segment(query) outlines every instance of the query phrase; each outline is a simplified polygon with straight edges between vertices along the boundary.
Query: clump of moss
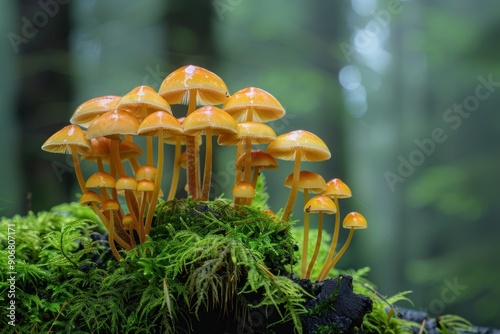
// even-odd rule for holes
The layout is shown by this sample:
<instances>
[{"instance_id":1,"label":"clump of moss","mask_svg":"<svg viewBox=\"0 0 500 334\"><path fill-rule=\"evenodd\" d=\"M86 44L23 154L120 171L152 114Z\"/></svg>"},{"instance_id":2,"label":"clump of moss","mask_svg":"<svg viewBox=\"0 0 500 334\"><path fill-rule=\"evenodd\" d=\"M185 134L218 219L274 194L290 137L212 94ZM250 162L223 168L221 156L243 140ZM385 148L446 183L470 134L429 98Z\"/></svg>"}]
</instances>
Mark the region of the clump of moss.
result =
<instances>
[{"instance_id":1,"label":"clump of moss","mask_svg":"<svg viewBox=\"0 0 500 334\"><path fill-rule=\"evenodd\" d=\"M254 208L246 207L236 210L230 201L219 199L212 202L203 202L187 200L173 200L159 204L149 240L130 251L123 251L123 260L118 262L112 257L105 237L101 235L102 230L87 217L87 208L84 215L72 216L73 205L66 206L67 212L60 211L4 220L5 224L15 221L19 235L18 248L24 251L15 264L21 282L17 286L16 324L21 328L37 333L56 331L107 333L111 332L132 333L148 333L154 330L167 333L188 332L206 313L232 314L233 320L224 326L249 326L253 310L258 309L265 314L274 313L273 322L291 322L297 330L301 330L300 315L306 312L304 306L305 292L287 276L296 260L294 256L294 243L288 223L282 223ZM0 285L0 295L5 299L8 286L3 273ZM34 233L30 228L36 224L40 227ZM2 261L8 258L2 254ZM10 328L6 322L3 328Z\"/></svg>"}]
</instances>

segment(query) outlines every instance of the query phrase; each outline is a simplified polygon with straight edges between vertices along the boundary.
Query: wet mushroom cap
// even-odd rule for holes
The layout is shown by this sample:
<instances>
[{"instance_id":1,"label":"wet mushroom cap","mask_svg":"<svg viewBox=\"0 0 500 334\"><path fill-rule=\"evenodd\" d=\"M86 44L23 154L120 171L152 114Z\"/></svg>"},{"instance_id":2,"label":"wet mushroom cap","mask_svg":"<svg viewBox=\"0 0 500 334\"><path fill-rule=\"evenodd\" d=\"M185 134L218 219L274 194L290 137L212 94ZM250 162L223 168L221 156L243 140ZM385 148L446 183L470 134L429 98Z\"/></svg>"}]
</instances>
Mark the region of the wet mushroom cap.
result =
<instances>
[{"instance_id":1,"label":"wet mushroom cap","mask_svg":"<svg viewBox=\"0 0 500 334\"><path fill-rule=\"evenodd\" d=\"M237 123L237 134L229 134L221 135L218 139L218 145L237 145L243 141L248 140L253 144L267 144L271 142L276 139L276 135L273 129L267 125L262 123L254 122L243 122Z\"/></svg>"},{"instance_id":2,"label":"wet mushroom cap","mask_svg":"<svg viewBox=\"0 0 500 334\"><path fill-rule=\"evenodd\" d=\"M323 161L328 159L331 157L331 153L325 143L318 137L309 131L303 130L296 130L281 135L268 145L266 152L272 155L276 158L279 158L285 160L294 160L295 158L296 151L301 151L301 160L306 161Z\"/></svg>"},{"instance_id":3,"label":"wet mushroom cap","mask_svg":"<svg viewBox=\"0 0 500 334\"><path fill-rule=\"evenodd\" d=\"M352 197L352 194L350 189L344 182L337 178L331 180L326 183L326 188L322 193L322 194L330 197L337 196L337 198L348 198Z\"/></svg>"},{"instance_id":4,"label":"wet mushroom cap","mask_svg":"<svg viewBox=\"0 0 500 334\"><path fill-rule=\"evenodd\" d=\"M140 180L137 184L137 188L136 189L137 191L148 192L153 192L155 187L154 183L153 181L142 179L144 180Z\"/></svg>"},{"instance_id":5,"label":"wet mushroom cap","mask_svg":"<svg viewBox=\"0 0 500 334\"><path fill-rule=\"evenodd\" d=\"M348 229L352 228L357 229L363 229L367 228L367 222L363 215L360 214L356 212L352 212L348 214L347 214L342 223L343 228L347 228Z\"/></svg>"},{"instance_id":6,"label":"wet mushroom cap","mask_svg":"<svg viewBox=\"0 0 500 334\"><path fill-rule=\"evenodd\" d=\"M93 174L87 179L86 183L86 187L89 188L115 188L116 186L116 179L111 174L103 172L98 172Z\"/></svg>"},{"instance_id":7,"label":"wet mushroom cap","mask_svg":"<svg viewBox=\"0 0 500 334\"><path fill-rule=\"evenodd\" d=\"M225 111L232 115L239 122L247 120L247 115L251 113L251 120L264 123L278 119L285 115L285 110L279 101L269 93L259 88L253 87L247 87L236 92L228 98L222 107Z\"/></svg>"},{"instance_id":8,"label":"wet mushroom cap","mask_svg":"<svg viewBox=\"0 0 500 334\"><path fill-rule=\"evenodd\" d=\"M95 203L100 204L102 201L100 196L96 193L92 191L87 191L85 192L84 192L79 200L79 203L83 205L87 205L91 203Z\"/></svg>"},{"instance_id":9,"label":"wet mushroom cap","mask_svg":"<svg viewBox=\"0 0 500 334\"><path fill-rule=\"evenodd\" d=\"M255 190L253 186L249 183L244 181L240 181L233 187L232 192L233 197L238 198L253 198L255 195Z\"/></svg>"},{"instance_id":10,"label":"wet mushroom cap","mask_svg":"<svg viewBox=\"0 0 500 334\"><path fill-rule=\"evenodd\" d=\"M304 191L306 188L310 192L316 193L320 193L326 189L326 182L322 176L316 173L304 170L299 172L299 182L298 187L299 191ZM293 173L290 173L285 180L284 185L290 188L292 187Z\"/></svg>"},{"instance_id":11,"label":"wet mushroom cap","mask_svg":"<svg viewBox=\"0 0 500 334\"><path fill-rule=\"evenodd\" d=\"M79 105L74 112L70 120L71 123L87 128L96 118L105 113L116 109L116 106L121 98L120 96L110 95L105 95L107 96L96 97L86 101Z\"/></svg>"},{"instance_id":12,"label":"wet mushroom cap","mask_svg":"<svg viewBox=\"0 0 500 334\"><path fill-rule=\"evenodd\" d=\"M143 85L135 88L123 96L117 104L117 109L123 110L131 113L139 119L144 119L148 115L156 111L164 111L170 114L172 114L171 108L168 102L152 88L148 86Z\"/></svg>"},{"instance_id":13,"label":"wet mushroom cap","mask_svg":"<svg viewBox=\"0 0 500 334\"><path fill-rule=\"evenodd\" d=\"M166 112L162 111L157 111L150 114L141 122L136 134L143 135L156 135L159 131L163 131L165 135L181 135L183 131L181 124L177 118Z\"/></svg>"},{"instance_id":14,"label":"wet mushroom cap","mask_svg":"<svg viewBox=\"0 0 500 334\"><path fill-rule=\"evenodd\" d=\"M174 71L167 76L162 83L159 89L159 93L169 104L187 104L189 98L189 94L193 93L196 94L196 99L197 105L216 105L224 103L229 95L227 87L221 78L214 73L201 67L190 65L186 65Z\"/></svg>"},{"instance_id":15,"label":"wet mushroom cap","mask_svg":"<svg viewBox=\"0 0 500 334\"><path fill-rule=\"evenodd\" d=\"M251 166L256 167L268 169L274 169L278 168L278 164L275 158L269 154L261 150L251 150ZM235 163L235 167L238 169L243 169L245 162L245 152L238 157Z\"/></svg>"},{"instance_id":16,"label":"wet mushroom cap","mask_svg":"<svg viewBox=\"0 0 500 334\"><path fill-rule=\"evenodd\" d=\"M85 138L87 133L78 126L76 125L68 125L63 128L55 133L45 141L41 148L45 151L53 153L57 153L70 154L70 148L75 149L77 153L81 154L85 154L91 151L91 145L89 140Z\"/></svg>"},{"instance_id":17,"label":"wet mushroom cap","mask_svg":"<svg viewBox=\"0 0 500 334\"><path fill-rule=\"evenodd\" d=\"M118 135L124 135L128 134L132 135L136 135L140 124L136 117L125 111L116 110L105 113L92 122L87 129L86 138L90 139L103 136L108 137L117 138Z\"/></svg>"},{"instance_id":18,"label":"wet mushroom cap","mask_svg":"<svg viewBox=\"0 0 500 334\"><path fill-rule=\"evenodd\" d=\"M120 177L116 182L116 186L115 186L117 190L131 190L135 191L137 187L137 182L135 179L135 178L128 176L122 176L124 177Z\"/></svg>"},{"instance_id":19,"label":"wet mushroom cap","mask_svg":"<svg viewBox=\"0 0 500 334\"><path fill-rule=\"evenodd\" d=\"M317 213L322 212L328 214L334 214L338 211L335 204L329 197L321 195L319 195L312 198L305 204L304 209L305 212L313 213Z\"/></svg>"},{"instance_id":20,"label":"wet mushroom cap","mask_svg":"<svg viewBox=\"0 0 500 334\"><path fill-rule=\"evenodd\" d=\"M213 134L217 135L224 134L236 134L237 132L236 128L237 124L235 120L231 116L221 109L213 106L205 106L196 110L186 117L182 125L185 135L196 135L204 133L207 129L211 130Z\"/></svg>"},{"instance_id":21,"label":"wet mushroom cap","mask_svg":"<svg viewBox=\"0 0 500 334\"><path fill-rule=\"evenodd\" d=\"M156 168L150 165L142 165L136 172L135 177L136 181L148 180L149 181L154 181L156 176Z\"/></svg>"}]
</instances>

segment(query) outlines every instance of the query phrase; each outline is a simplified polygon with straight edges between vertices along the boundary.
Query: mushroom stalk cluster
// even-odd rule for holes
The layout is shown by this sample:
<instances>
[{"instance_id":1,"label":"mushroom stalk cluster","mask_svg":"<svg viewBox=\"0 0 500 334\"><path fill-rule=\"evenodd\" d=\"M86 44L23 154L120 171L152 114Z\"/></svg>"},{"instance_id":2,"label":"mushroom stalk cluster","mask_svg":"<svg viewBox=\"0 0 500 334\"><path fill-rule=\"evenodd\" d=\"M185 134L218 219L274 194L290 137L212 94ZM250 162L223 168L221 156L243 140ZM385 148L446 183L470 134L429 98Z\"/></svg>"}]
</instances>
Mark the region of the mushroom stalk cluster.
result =
<instances>
[{"instance_id":1,"label":"mushroom stalk cluster","mask_svg":"<svg viewBox=\"0 0 500 334\"><path fill-rule=\"evenodd\" d=\"M301 170L301 161L323 161L329 159L331 154L326 144L314 134L305 130L297 130L277 136L273 129L264 123L274 121L285 115L285 109L273 95L259 88L247 87L230 95L226 84L216 74L198 66L186 65L172 72L164 79L158 91L148 86L139 86L122 96L108 95L93 98L81 104L74 112L70 120L71 124L52 135L42 146L44 151L72 154L77 181L82 193L80 203L91 207L107 229L110 248L118 261L126 251L146 241L154 223L155 208L163 192L165 165L172 165L167 201L176 198L181 166L186 168L187 194L192 200L209 201L210 195L215 136L219 146L236 145L234 186L232 192L236 208L252 204L258 177L263 170L279 168L276 159L293 161L293 170L284 184L291 189L281 219L282 223L289 221L298 191L304 191L304 235L301 266L301 277L309 277L318 257L323 223L323 213L336 215L333 240L319 277L323 280L345 251L352 238L353 230L363 225L349 225L350 233L345 246L335 255L335 250L340 228L338 198L349 197L345 189L340 194L335 188L338 184L329 186L319 174ZM312 213L319 213L318 235L311 261L307 261L310 219ZM83 159L96 164L96 172L85 178L79 166ZM185 115L174 115L171 108L174 103L187 105ZM164 144L175 144L175 156L171 159L165 156ZM146 154L144 155L136 140L141 137L145 138ZM200 151L204 151L204 167L200 168ZM309 193L322 193L309 200ZM255 149L256 145L269 145ZM204 143L205 150L198 148Z\"/></svg>"}]
</instances>

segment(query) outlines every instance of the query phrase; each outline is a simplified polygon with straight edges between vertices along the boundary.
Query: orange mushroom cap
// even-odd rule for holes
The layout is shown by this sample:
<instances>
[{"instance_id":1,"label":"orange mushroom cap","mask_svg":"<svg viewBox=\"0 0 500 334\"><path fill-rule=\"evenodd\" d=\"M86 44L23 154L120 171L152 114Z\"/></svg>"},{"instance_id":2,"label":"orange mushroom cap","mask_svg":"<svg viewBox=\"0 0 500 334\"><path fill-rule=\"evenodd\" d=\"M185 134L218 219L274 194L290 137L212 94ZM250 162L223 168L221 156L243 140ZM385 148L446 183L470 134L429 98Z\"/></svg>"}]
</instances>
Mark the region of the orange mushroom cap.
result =
<instances>
[{"instance_id":1,"label":"orange mushroom cap","mask_svg":"<svg viewBox=\"0 0 500 334\"><path fill-rule=\"evenodd\" d=\"M350 189L344 182L337 178L335 178L329 181L328 181L326 185L326 189L322 192L322 194L330 197L337 196L337 198L348 198L352 197L352 194Z\"/></svg>"},{"instance_id":2,"label":"orange mushroom cap","mask_svg":"<svg viewBox=\"0 0 500 334\"><path fill-rule=\"evenodd\" d=\"M363 215L359 213L355 212L350 212L352 213L347 214L342 223L343 228L347 228L348 229L352 228L357 229L363 229L367 228L367 222Z\"/></svg>"},{"instance_id":3,"label":"orange mushroom cap","mask_svg":"<svg viewBox=\"0 0 500 334\"><path fill-rule=\"evenodd\" d=\"M113 138L118 138L118 135L124 135L128 134L135 135L139 126L139 122L136 117L126 111L118 110L113 110L102 115L92 122L87 129L86 138L90 139L103 136Z\"/></svg>"},{"instance_id":4,"label":"orange mushroom cap","mask_svg":"<svg viewBox=\"0 0 500 334\"><path fill-rule=\"evenodd\" d=\"M227 99L222 108L237 120L238 122L250 120L258 122L269 122L280 118L285 115L285 110L278 100L269 93L259 88L253 87L249 87L239 90Z\"/></svg>"},{"instance_id":5,"label":"orange mushroom cap","mask_svg":"<svg viewBox=\"0 0 500 334\"><path fill-rule=\"evenodd\" d=\"M135 191L137 187L137 182L135 178L128 176L122 176L124 177L120 177L116 182L116 186L115 186L117 190L131 190Z\"/></svg>"},{"instance_id":6,"label":"orange mushroom cap","mask_svg":"<svg viewBox=\"0 0 500 334\"><path fill-rule=\"evenodd\" d=\"M309 192L316 193L320 193L326 189L326 183L323 177L316 173L304 170L299 172L299 182L298 187L299 191L304 191L306 188ZM284 185L290 188L292 187L293 173L290 173L285 180Z\"/></svg>"},{"instance_id":7,"label":"orange mushroom cap","mask_svg":"<svg viewBox=\"0 0 500 334\"><path fill-rule=\"evenodd\" d=\"M322 212L328 214L334 214L337 212L337 208L335 204L329 197L321 195L319 195L312 198L305 204L304 209L305 212L313 213L317 213Z\"/></svg>"},{"instance_id":8,"label":"orange mushroom cap","mask_svg":"<svg viewBox=\"0 0 500 334\"><path fill-rule=\"evenodd\" d=\"M53 153L60 153L67 154L71 153L71 149L75 149L77 153L81 154L85 154L91 151L91 147L90 142L84 137L86 136L85 131L76 125L68 125L58 131L46 140L42 146L42 150Z\"/></svg>"},{"instance_id":9,"label":"orange mushroom cap","mask_svg":"<svg viewBox=\"0 0 500 334\"><path fill-rule=\"evenodd\" d=\"M152 88L148 86L143 85L135 88L123 96L117 104L117 109L123 110L133 114L135 116L140 120L144 119L148 115L156 111L163 111L172 114L171 108L167 101Z\"/></svg>"},{"instance_id":10,"label":"orange mushroom cap","mask_svg":"<svg viewBox=\"0 0 500 334\"><path fill-rule=\"evenodd\" d=\"M93 174L87 179L86 183L86 187L91 188L115 188L116 186L116 179L111 174L103 172L98 172Z\"/></svg>"},{"instance_id":11,"label":"orange mushroom cap","mask_svg":"<svg viewBox=\"0 0 500 334\"><path fill-rule=\"evenodd\" d=\"M86 128L97 118L101 115L112 110L116 109L116 106L121 97L113 95L105 95L107 96L96 97L86 101L79 105L74 112L70 120L71 124L76 124Z\"/></svg>"},{"instance_id":12,"label":"orange mushroom cap","mask_svg":"<svg viewBox=\"0 0 500 334\"><path fill-rule=\"evenodd\" d=\"M143 179L144 180L140 180L137 184L137 191L149 192L153 192L155 187L154 182L149 180Z\"/></svg>"},{"instance_id":13,"label":"orange mushroom cap","mask_svg":"<svg viewBox=\"0 0 500 334\"><path fill-rule=\"evenodd\" d=\"M221 78L214 73L201 67L190 65L186 65L174 71L167 76L162 83L159 90L159 94L170 104L186 104L189 100L189 94L196 94L196 101L197 105L216 105L224 103L229 95L227 87Z\"/></svg>"},{"instance_id":14,"label":"orange mushroom cap","mask_svg":"<svg viewBox=\"0 0 500 334\"><path fill-rule=\"evenodd\" d=\"M150 165L143 165L136 171L135 178L137 181L146 180L150 181L154 181L156 176L156 168Z\"/></svg>"},{"instance_id":15,"label":"orange mushroom cap","mask_svg":"<svg viewBox=\"0 0 500 334\"><path fill-rule=\"evenodd\" d=\"M255 190L253 186L248 182L242 181L238 181L234 187L233 186L232 193L233 197L238 198L253 198L255 195Z\"/></svg>"},{"instance_id":16,"label":"orange mushroom cap","mask_svg":"<svg viewBox=\"0 0 500 334\"><path fill-rule=\"evenodd\" d=\"M267 148L266 152L277 158L285 160L294 160L296 151L301 150L301 160L306 161L323 161L328 159L331 157L331 153L325 143L318 137L309 131L303 130L295 130L278 136L276 140L270 143Z\"/></svg>"},{"instance_id":17,"label":"orange mushroom cap","mask_svg":"<svg viewBox=\"0 0 500 334\"><path fill-rule=\"evenodd\" d=\"M237 123L231 116L221 109L213 106L203 106L187 116L182 125L185 135L195 135L203 133L206 129L210 129L214 135L229 134L237 134Z\"/></svg>"},{"instance_id":18,"label":"orange mushroom cap","mask_svg":"<svg viewBox=\"0 0 500 334\"><path fill-rule=\"evenodd\" d=\"M88 205L91 203L96 203L100 204L102 201L100 196L96 193L92 191L87 191L83 193L79 200L79 203L82 205Z\"/></svg>"},{"instance_id":19,"label":"orange mushroom cap","mask_svg":"<svg viewBox=\"0 0 500 334\"><path fill-rule=\"evenodd\" d=\"M251 150L251 167L256 167L268 169L273 169L278 168L278 164L274 157L267 153L261 150ZM238 157L235 163L235 167L238 169L243 169L245 162L245 152Z\"/></svg>"},{"instance_id":20,"label":"orange mushroom cap","mask_svg":"<svg viewBox=\"0 0 500 334\"><path fill-rule=\"evenodd\" d=\"M117 201L112 199L108 199L101 204L101 207L102 211L116 211L120 210L120 206L118 202Z\"/></svg>"},{"instance_id":21,"label":"orange mushroom cap","mask_svg":"<svg viewBox=\"0 0 500 334\"><path fill-rule=\"evenodd\" d=\"M140 124L137 133L140 135L157 135L158 131L163 131L163 135L179 135L183 133L182 127L179 121L175 117L168 113L164 111L156 111L147 116Z\"/></svg>"},{"instance_id":22,"label":"orange mushroom cap","mask_svg":"<svg viewBox=\"0 0 500 334\"><path fill-rule=\"evenodd\" d=\"M249 122L242 122L237 124L237 134L227 134L221 135L218 139L218 145L237 145L243 141L248 140L253 144L267 144L271 142L276 139L276 135L273 129L267 125L260 123L247 121Z\"/></svg>"}]
</instances>

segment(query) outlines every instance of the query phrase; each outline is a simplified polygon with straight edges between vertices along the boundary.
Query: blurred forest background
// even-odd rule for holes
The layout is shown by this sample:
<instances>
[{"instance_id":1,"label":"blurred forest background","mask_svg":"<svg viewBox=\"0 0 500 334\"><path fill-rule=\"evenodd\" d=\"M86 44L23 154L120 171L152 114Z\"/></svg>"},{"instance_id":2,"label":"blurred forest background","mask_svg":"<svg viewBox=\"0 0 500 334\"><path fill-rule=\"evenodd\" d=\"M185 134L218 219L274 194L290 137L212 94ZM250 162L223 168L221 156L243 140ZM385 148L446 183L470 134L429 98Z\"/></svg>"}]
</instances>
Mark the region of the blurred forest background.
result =
<instances>
[{"instance_id":1,"label":"blurred forest background","mask_svg":"<svg viewBox=\"0 0 500 334\"><path fill-rule=\"evenodd\" d=\"M22 0L0 2L1 61L0 157L0 215L10 216L30 210L46 210L59 203L75 200L78 189L68 156L45 153L39 147L53 133L67 124L76 106L90 98L109 94L122 95L143 83L157 89L165 76L176 68L191 63L212 70L224 79L231 93L248 86L257 86L273 94L287 109L286 117L271 124L278 134L297 129L311 130L323 139L332 151L332 159L323 163L304 163L302 168L322 173L327 180L338 176L351 187L354 197L341 203L344 214L353 209L365 214L370 228L355 235L352 246L337 266L344 268L372 267L369 277L384 295L412 289L413 308L435 316L452 313L464 316L478 325L500 327L499 195L500 147L500 1L404 1L362 0L340 1L313 0L306 2L249 0L175 1L117 1ZM282 181L292 170L292 163L281 162L281 171L267 174L272 209L283 207L288 192ZM233 148L218 149L213 188L230 195L230 186L222 174L235 153ZM296 219L302 216L297 205Z\"/></svg>"}]
</instances>

